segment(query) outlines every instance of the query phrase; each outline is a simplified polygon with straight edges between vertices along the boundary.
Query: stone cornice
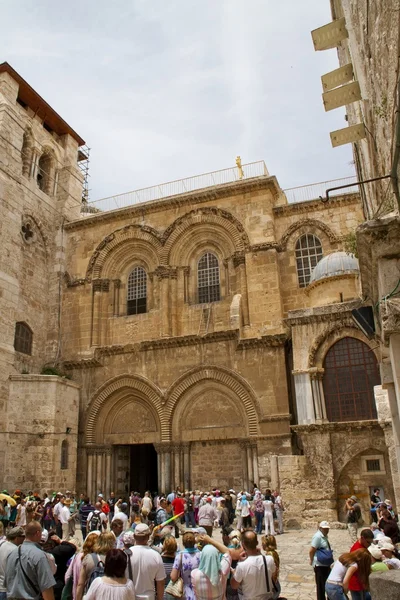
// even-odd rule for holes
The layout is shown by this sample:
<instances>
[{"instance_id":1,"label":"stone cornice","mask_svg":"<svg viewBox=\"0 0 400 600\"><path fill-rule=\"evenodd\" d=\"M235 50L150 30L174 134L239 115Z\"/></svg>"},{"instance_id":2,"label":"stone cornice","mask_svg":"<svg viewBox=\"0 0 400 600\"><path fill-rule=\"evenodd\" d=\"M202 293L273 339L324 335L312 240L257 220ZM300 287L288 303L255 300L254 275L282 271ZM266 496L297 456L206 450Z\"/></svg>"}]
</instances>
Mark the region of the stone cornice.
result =
<instances>
[{"instance_id":1,"label":"stone cornice","mask_svg":"<svg viewBox=\"0 0 400 600\"><path fill-rule=\"evenodd\" d=\"M281 334L269 335L263 336L259 338L246 338L239 340L237 348L240 350L245 348L266 347L274 347L283 346L288 338L288 336L285 332Z\"/></svg>"},{"instance_id":2,"label":"stone cornice","mask_svg":"<svg viewBox=\"0 0 400 600\"><path fill-rule=\"evenodd\" d=\"M301 213L312 211L316 209L329 209L333 204L338 205L360 204L360 196L357 192L351 194L345 194L330 198L329 202L323 202L319 199L305 201L287 204L274 207L273 211L276 216L286 216L290 214Z\"/></svg>"},{"instance_id":3,"label":"stone cornice","mask_svg":"<svg viewBox=\"0 0 400 600\"><path fill-rule=\"evenodd\" d=\"M288 413L286 414L275 414L266 416L262 418L259 422L262 423L276 422L285 421L290 421L292 417L292 415Z\"/></svg>"},{"instance_id":4,"label":"stone cornice","mask_svg":"<svg viewBox=\"0 0 400 600\"><path fill-rule=\"evenodd\" d=\"M97 213L89 217L85 217L75 221L65 224L65 228L69 230L74 230L96 225L100 222L109 221L122 218L125 219L148 214L171 208L175 208L186 204L190 205L194 203L198 204L206 202L213 201L240 193L247 193L255 190L273 188L277 197L281 192L279 185L275 176L261 176L206 188L187 193L168 197L158 200L150 201L134 205L119 209Z\"/></svg>"},{"instance_id":5,"label":"stone cornice","mask_svg":"<svg viewBox=\"0 0 400 600\"><path fill-rule=\"evenodd\" d=\"M384 427L388 424L392 424L390 420L385 421L371 420L364 420L360 421L336 422L330 422L318 424L298 425L291 426L292 431L303 435L319 433L328 433L347 432L362 431L368 429L376 429Z\"/></svg>"},{"instance_id":6,"label":"stone cornice","mask_svg":"<svg viewBox=\"0 0 400 600\"><path fill-rule=\"evenodd\" d=\"M288 316L285 321L289 326L302 325L311 323L322 322L340 321L344 318L351 318L351 310L358 308L362 305L361 299L352 301L334 304L318 307L289 311Z\"/></svg>"},{"instance_id":7,"label":"stone cornice","mask_svg":"<svg viewBox=\"0 0 400 600\"><path fill-rule=\"evenodd\" d=\"M242 350L246 348L267 347L278 347L283 345L287 338L287 334L280 334L239 340L239 330L229 330L209 333L203 336L192 335L151 340L135 343L129 343L122 345L117 345L98 347L94 348L94 355L89 358L67 360L63 363L64 369L79 369L103 367L103 357L147 351L150 350L160 350L172 348L192 346L222 342L236 341L236 350Z\"/></svg>"},{"instance_id":8,"label":"stone cornice","mask_svg":"<svg viewBox=\"0 0 400 600\"><path fill-rule=\"evenodd\" d=\"M104 366L102 362L96 358L90 358L84 359L78 359L69 361L65 361L63 364L64 368L68 370L76 369L95 368Z\"/></svg>"}]
</instances>

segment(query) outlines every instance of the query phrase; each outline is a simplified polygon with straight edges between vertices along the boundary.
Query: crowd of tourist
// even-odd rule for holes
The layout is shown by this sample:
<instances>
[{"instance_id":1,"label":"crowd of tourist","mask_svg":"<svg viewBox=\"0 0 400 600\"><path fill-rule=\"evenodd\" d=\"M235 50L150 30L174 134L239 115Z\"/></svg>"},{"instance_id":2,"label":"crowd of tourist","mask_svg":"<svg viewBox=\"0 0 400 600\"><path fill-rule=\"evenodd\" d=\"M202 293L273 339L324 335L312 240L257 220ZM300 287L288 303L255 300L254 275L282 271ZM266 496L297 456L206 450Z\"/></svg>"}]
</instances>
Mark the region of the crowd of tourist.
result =
<instances>
[{"instance_id":1,"label":"crowd of tourist","mask_svg":"<svg viewBox=\"0 0 400 600\"><path fill-rule=\"evenodd\" d=\"M112 492L108 499L99 493L93 504L84 494L79 499L72 491L50 495L17 491L10 497L5 490L0 496L0 600L132 600L172 600L179 597L188 600L277 600L281 598L280 563L276 536L283 533L284 504L278 490L260 490L256 487L249 493L231 489L224 492L215 489L207 493L176 490L167 495L132 492L128 498L117 497ZM329 539L330 524L323 520L312 539L309 556L315 575L318 600L344 600L349 591L353 600L369 600L369 574L373 572L400 568L400 563L397 547L399 531L389 503L378 500L374 497L374 516L371 526L362 528L358 539L359 518L349 530L353 543L347 552L334 559ZM347 517L355 512L358 517L358 499L353 495L346 502ZM212 536L216 528L220 529L222 541Z\"/></svg>"}]
</instances>

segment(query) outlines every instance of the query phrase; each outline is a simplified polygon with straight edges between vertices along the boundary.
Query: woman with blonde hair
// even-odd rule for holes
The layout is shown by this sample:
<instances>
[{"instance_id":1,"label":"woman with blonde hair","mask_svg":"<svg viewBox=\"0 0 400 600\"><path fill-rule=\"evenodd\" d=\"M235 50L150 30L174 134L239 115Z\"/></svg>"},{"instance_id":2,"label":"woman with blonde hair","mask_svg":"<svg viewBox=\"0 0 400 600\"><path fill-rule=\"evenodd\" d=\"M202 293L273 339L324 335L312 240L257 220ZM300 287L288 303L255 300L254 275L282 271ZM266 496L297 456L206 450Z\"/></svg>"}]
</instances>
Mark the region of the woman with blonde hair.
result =
<instances>
[{"instance_id":1,"label":"woman with blonde hair","mask_svg":"<svg viewBox=\"0 0 400 600\"><path fill-rule=\"evenodd\" d=\"M96 531L88 534L84 542L83 547L81 552L77 552L71 561L65 575L65 585L67 586L70 579L72 578L72 596L73 600L76 600L77 596L77 588L80 574L82 566L82 561L87 555L92 553L96 542L100 532Z\"/></svg>"},{"instance_id":2,"label":"woman with blonde hair","mask_svg":"<svg viewBox=\"0 0 400 600\"><path fill-rule=\"evenodd\" d=\"M276 600L279 599L281 588L279 581L279 577L280 561L279 555L277 551L277 545L275 536L271 535L264 535L261 541L262 545L265 555L269 555L273 558L275 565L275 572L272 578L273 585L274 589L272 600Z\"/></svg>"},{"instance_id":3,"label":"woman with blonde hair","mask_svg":"<svg viewBox=\"0 0 400 600\"><path fill-rule=\"evenodd\" d=\"M368 591L368 582L372 564L371 554L364 547L355 551L342 554L334 564L325 585L325 590L329 600L347 600L348 586L351 578L357 571L357 576L364 589Z\"/></svg>"},{"instance_id":4,"label":"woman with blonde hair","mask_svg":"<svg viewBox=\"0 0 400 600\"><path fill-rule=\"evenodd\" d=\"M95 541L92 552L88 554L83 558L76 593L76 600L82 600L83 596L89 589L91 575L100 562L104 564L107 552L115 547L116 539L115 535L111 532L100 533Z\"/></svg>"},{"instance_id":5,"label":"woman with blonde hair","mask_svg":"<svg viewBox=\"0 0 400 600\"><path fill-rule=\"evenodd\" d=\"M196 597L193 588L191 576L192 571L198 567L200 562L201 553L195 546L196 541L194 533L187 530L183 535L182 540L184 548L181 552L177 554L173 566L170 577L170 579L175 583L180 575L183 579L184 589L184 596L185 600L196 600Z\"/></svg>"},{"instance_id":6,"label":"woman with blonde hair","mask_svg":"<svg viewBox=\"0 0 400 600\"><path fill-rule=\"evenodd\" d=\"M165 538L163 543L161 556L164 566L166 576L165 581L165 586L166 588L170 580L170 575L172 570L176 555L177 549L177 543L175 538L171 535L167 535ZM163 600L170 600L173 598L169 593L164 592Z\"/></svg>"}]
</instances>

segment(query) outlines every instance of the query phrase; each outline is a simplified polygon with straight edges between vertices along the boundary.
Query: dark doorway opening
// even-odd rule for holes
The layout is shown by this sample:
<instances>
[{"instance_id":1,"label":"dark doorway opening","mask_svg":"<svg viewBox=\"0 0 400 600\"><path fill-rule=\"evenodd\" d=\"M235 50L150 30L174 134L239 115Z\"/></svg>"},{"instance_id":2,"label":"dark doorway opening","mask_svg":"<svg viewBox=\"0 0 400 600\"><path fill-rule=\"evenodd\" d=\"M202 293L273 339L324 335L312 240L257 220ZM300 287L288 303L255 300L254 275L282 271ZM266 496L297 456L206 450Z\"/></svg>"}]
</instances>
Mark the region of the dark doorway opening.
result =
<instances>
[{"instance_id":1,"label":"dark doorway opening","mask_svg":"<svg viewBox=\"0 0 400 600\"><path fill-rule=\"evenodd\" d=\"M158 487L157 453L153 444L135 444L130 447L130 487L129 491L137 491L143 494L146 490L157 491Z\"/></svg>"}]
</instances>

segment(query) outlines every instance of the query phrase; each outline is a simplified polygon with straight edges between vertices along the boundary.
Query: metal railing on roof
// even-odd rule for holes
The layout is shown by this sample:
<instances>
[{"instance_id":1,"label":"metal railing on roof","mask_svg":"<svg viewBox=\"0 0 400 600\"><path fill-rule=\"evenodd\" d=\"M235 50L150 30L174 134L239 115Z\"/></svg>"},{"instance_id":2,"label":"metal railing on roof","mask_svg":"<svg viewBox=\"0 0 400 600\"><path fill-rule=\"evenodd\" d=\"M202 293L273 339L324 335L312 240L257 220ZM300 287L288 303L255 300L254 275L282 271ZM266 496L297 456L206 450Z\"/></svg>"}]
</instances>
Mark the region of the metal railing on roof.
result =
<instances>
[{"instance_id":1,"label":"metal railing on roof","mask_svg":"<svg viewBox=\"0 0 400 600\"><path fill-rule=\"evenodd\" d=\"M87 212L108 211L116 209L124 208L131 205L158 200L171 196L182 194L210 187L233 182L240 180L238 166L228 168L170 182L158 185L140 189L90 202L86 203ZM270 176L264 161L258 161L242 165L243 173L243 179L246 179L263 176ZM82 212L86 212L84 206Z\"/></svg>"},{"instance_id":2,"label":"metal railing on roof","mask_svg":"<svg viewBox=\"0 0 400 600\"><path fill-rule=\"evenodd\" d=\"M330 192L330 197L355 193L359 193L359 187L356 182L358 181L355 175L350 177L342 178L296 187L286 189L282 190L285 194L289 204L314 200L318 199L321 197L325 199L327 189L343 185L350 184L354 182L354 186L347 188Z\"/></svg>"}]
</instances>

